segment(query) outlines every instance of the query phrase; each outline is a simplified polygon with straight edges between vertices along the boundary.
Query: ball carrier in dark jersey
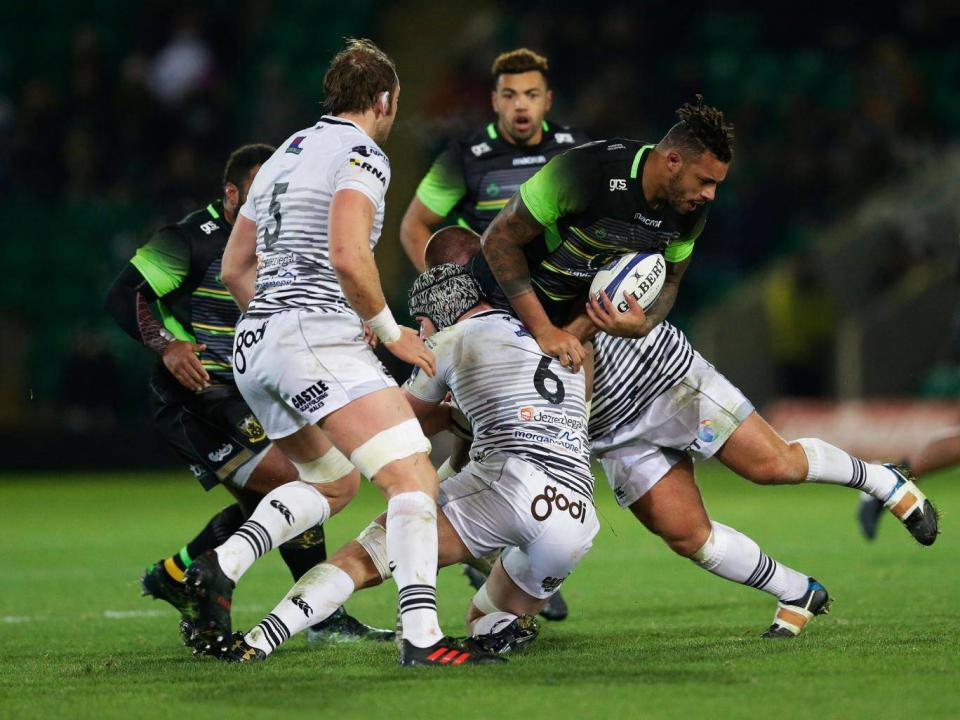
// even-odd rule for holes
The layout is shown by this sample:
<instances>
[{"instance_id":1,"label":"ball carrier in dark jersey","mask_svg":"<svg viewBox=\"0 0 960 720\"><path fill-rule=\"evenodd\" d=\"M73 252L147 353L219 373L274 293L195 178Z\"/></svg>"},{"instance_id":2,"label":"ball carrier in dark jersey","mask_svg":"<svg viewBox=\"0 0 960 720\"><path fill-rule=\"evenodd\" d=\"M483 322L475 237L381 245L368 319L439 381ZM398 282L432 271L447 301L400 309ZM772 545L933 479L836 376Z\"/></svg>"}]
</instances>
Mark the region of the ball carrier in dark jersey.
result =
<instances>
[{"instance_id":1,"label":"ball carrier in dark jersey","mask_svg":"<svg viewBox=\"0 0 960 720\"><path fill-rule=\"evenodd\" d=\"M411 261L421 273L426 269L425 254L433 230L447 218L460 226L481 234L519 188L553 158L566 150L590 140L582 131L548 122L545 117L552 107L553 95L548 83L549 63L546 58L526 48L501 53L494 61L491 70L494 85L490 102L497 119L465 139L454 141L435 161L420 183L401 223L401 241ZM567 616L568 610L562 595L556 592L541 613L546 619L561 620ZM464 568L472 585L478 589L490 567L482 567L480 562Z\"/></svg>"},{"instance_id":2,"label":"ball carrier in dark jersey","mask_svg":"<svg viewBox=\"0 0 960 720\"><path fill-rule=\"evenodd\" d=\"M431 233L446 219L481 234L522 185L551 159L565 150L588 141L588 137L580 131L548 122L545 118L552 105L553 96L548 83L549 60L528 49L522 48L500 54L492 65L493 88L490 101L497 120L479 129L470 137L453 142L437 158L420 183L403 219L401 227L401 243L418 271L424 271L424 251Z\"/></svg>"},{"instance_id":3,"label":"ball carrier in dark jersey","mask_svg":"<svg viewBox=\"0 0 960 720\"><path fill-rule=\"evenodd\" d=\"M718 110L704 105L699 95L695 105L687 104L678 110L679 121L657 145L621 139L593 142L556 157L522 186L482 235L482 251L472 266L494 306L512 308L533 334L544 351L569 367L579 367L586 354L581 342L598 329L617 336L642 337L664 319L672 308L680 281L705 222L718 185L725 179L731 157L732 130ZM601 266L614 256L630 252L663 252L667 261L666 281L657 301L646 313L629 297L630 311L619 315L605 311L603 304L593 299L584 305L591 280Z\"/></svg>"},{"instance_id":4,"label":"ball carrier in dark jersey","mask_svg":"<svg viewBox=\"0 0 960 720\"><path fill-rule=\"evenodd\" d=\"M273 147L261 144L243 146L230 155L223 177L224 197L161 229L139 249L109 291L105 306L126 333L161 356L150 382L154 422L161 435L189 465L191 470L206 491L221 483L237 500L212 518L198 536L174 554L148 568L141 581L144 594L167 601L182 614L181 628L189 640L193 609L183 590L184 571L203 552L218 546L242 525L262 498L274 488L298 478L297 469L270 441L235 386L232 370L234 330L240 311L220 279L221 257L237 213L261 164L272 155ZM295 579L327 557L323 527L319 524L278 548ZM358 638L377 634L340 610L329 624L317 627L307 636L314 640Z\"/></svg>"}]
</instances>

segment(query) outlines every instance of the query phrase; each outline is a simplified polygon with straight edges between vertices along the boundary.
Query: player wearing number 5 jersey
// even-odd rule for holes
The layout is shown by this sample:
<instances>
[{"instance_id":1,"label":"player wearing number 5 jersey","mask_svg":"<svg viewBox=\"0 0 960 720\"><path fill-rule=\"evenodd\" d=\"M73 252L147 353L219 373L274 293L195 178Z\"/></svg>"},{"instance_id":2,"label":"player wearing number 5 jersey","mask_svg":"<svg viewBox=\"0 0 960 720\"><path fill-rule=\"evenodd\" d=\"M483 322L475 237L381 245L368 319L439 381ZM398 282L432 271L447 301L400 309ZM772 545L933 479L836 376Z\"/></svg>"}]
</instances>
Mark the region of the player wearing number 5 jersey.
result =
<instances>
[{"instance_id":1,"label":"player wearing number 5 jersey","mask_svg":"<svg viewBox=\"0 0 960 720\"><path fill-rule=\"evenodd\" d=\"M410 314L441 329L427 341L438 357L435 375L417 369L403 388L423 426L435 431L449 424L450 408L441 402L449 391L474 426L475 437L468 466L440 485L438 518L440 565L448 565L502 551L487 581L472 599L468 619L474 633L485 637L459 648L438 647L424 661L457 664L481 648L506 651L535 637L525 616L537 614L590 548L599 527L592 501L593 485L587 439L584 373L572 372L541 352L536 342L517 319L480 301L479 287L462 267L444 263L420 275L411 292ZM286 637L335 609L357 589L380 583L393 570L384 548L383 516L326 562L308 573L258 626L236 640L223 657L240 662L263 659ZM497 623L508 625L490 636L485 632ZM308 621L303 606L312 610Z\"/></svg>"},{"instance_id":2,"label":"player wearing number 5 jersey","mask_svg":"<svg viewBox=\"0 0 960 720\"><path fill-rule=\"evenodd\" d=\"M197 591L207 642L212 645L230 633L229 605L233 581L275 542L274 533L286 533L303 522L328 517L349 501L357 487L348 482L353 465L380 487L388 499L386 551L399 589L404 644L427 655L443 639L436 613L435 584L437 560L436 493L439 480L427 457L430 446L407 402L363 338L366 322L390 352L432 376L435 359L414 330L398 326L384 300L373 252L381 231L391 165L380 146L389 135L398 110L400 87L393 60L368 40L353 40L333 59L324 80L326 113L315 126L293 133L261 168L228 242L223 261L223 280L245 313L235 330L234 369L237 385L269 435L297 466L302 482L291 483L289 501L282 502L287 524L246 526L202 563L195 563L187 580Z\"/></svg>"}]
</instances>

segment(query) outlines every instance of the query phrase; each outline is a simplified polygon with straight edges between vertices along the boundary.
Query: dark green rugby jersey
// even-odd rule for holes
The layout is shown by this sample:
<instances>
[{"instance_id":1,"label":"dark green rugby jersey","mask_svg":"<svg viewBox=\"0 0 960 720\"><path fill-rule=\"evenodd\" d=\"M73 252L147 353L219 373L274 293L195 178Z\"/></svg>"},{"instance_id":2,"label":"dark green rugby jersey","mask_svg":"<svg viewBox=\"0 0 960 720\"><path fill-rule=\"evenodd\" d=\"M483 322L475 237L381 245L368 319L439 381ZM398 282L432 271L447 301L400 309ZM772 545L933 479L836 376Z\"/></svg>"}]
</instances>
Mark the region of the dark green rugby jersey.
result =
<instances>
[{"instance_id":1,"label":"dark green rugby jersey","mask_svg":"<svg viewBox=\"0 0 960 720\"><path fill-rule=\"evenodd\" d=\"M534 288L542 299L562 304L585 296L593 277L602 265L617 255L632 252L661 252L669 262L680 262L689 257L707 219L708 206L704 205L687 214L676 213L667 203L653 210L645 198L642 187L643 167L654 145L618 138L586 144L557 156L520 188L520 195L526 207L544 228L544 235L524 247Z\"/></svg>"},{"instance_id":2,"label":"dark green rugby jersey","mask_svg":"<svg viewBox=\"0 0 960 720\"><path fill-rule=\"evenodd\" d=\"M165 327L176 339L206 344L207 348L200 356L203 367L219 381L233 383L232 360L234 329L240 314L238 307L220 279L222 255L232 227L223 219L222 201L217 201L188 215L177 223L163 228L138 250L131 261L157 295L157 305Z\"/></svg>"},{"instance_id":3,"label":"dark green rugby jersey","mask_svg":"<svg viewBox=\"0 0 960 720\"><path fill-rule=\"evenodd\" d=\"M492 123L465 140L453 142L435 161L417 188L416 197L432 212L445 217L452 213L457 223L481 233L521 186L553 157L565 150L588 141L588 137L581 131L544 122L542 138L540 144L523 146L511 144L499 136L496 125Z\"/></svg>"}]
</instances>

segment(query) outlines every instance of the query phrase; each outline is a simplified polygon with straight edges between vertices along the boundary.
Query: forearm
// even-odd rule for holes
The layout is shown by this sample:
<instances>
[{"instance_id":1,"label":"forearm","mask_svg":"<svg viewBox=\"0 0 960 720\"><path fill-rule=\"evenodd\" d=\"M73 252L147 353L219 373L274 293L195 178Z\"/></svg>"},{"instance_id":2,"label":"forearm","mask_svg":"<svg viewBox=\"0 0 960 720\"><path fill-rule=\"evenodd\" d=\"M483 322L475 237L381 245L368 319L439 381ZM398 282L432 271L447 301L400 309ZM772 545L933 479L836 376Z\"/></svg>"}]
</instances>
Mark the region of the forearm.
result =
<instances>
[{"instance_id":1,"label":"forearm","mask_svg":"<svg viewBox=\"0 0 960 720\"><path fill-rule=\"evenodd\" d=\"M235 275L221 276L222 281L227 289L242 312L246 312L249 304L253 299L256 280L256 264L255 261L246 266L235 270Z\"/></svg>"},{"instance_id":2,"label":"forearm","mask_svg":"<svg viewBox=\"0 0 960 720\"><path fill-rule=\"evenodd\" d=\"M109 290L105 303L105 308L121 329L133 339L161 355L170 341L170 336L150 310L149 303L156 297L141 275L132 266L128 266Z\"/></svg>"},{"instance_id":3,"label":"forearm","mask_svg":"<svg viewBox=\"0 0 960 720\"><path fill-rule=\"evenodd\" d=\"M430 226L416 213L412 203L401 223L400 232L400 238L401 244L408 257L419 273L426 269L425 252L432 230Z\"/></svg>"},{"instance_id":4,"label":"forearm","mask_svg":"<svg viewBox=\"0 0 960 720\"><path fill-rule=\"evenodd\" d=\"M243 215L239 215L234 225L223 254L221 266L221 280L241 310L245 312L254 295L257 269L256 242L256 223Z\"/></svg>"},{"instance_id":5,"label":"forearm","mask_svg":"<svg viewBox=\"0 0 960 720\"><path fill-rule=\"evenodd\" d=\"M679 287L679 282L665 282L663 287L656 301L646 311L646 320L639 336L643 337L648 334L667 317L673 306L676 299Z\"/></svg>"},{"instance_id":6,"label":"forearm","mask_svg":"<svg viewBox=\"0 0 960 720\"><path fill-rule=\"evenodd\" d=\"M336 259L332 258L334 269L345 297L350 305L362 319L368 320L383 310L386 304L377 267L372 253L366 247L357 247L353 249L345 249Z\"/></svg>"},{"instance_id":7,"label":"forearm","mask_svg":"<svg viewBox=\"0 0 960 720\"><path fill-rule=\"evenodd\" d=\"M583 311L567 324L563 329L576 337L582 342L588 342L594 337L597 331L597 327L590 319L586 312Z\"/></svg>"}]
</instances>

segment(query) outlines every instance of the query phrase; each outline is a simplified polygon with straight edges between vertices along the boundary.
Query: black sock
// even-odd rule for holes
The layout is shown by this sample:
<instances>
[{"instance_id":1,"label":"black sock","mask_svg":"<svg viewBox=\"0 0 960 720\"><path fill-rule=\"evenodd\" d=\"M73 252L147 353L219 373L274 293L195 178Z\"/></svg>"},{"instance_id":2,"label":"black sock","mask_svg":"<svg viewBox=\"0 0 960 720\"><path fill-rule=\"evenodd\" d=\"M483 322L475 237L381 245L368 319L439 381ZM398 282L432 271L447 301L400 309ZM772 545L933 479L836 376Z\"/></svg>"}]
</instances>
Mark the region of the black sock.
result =
<instances>
[{"instance_id":1,"label":"black sock","mask_svg":"<svg viewBox=\"0 0 960 720\"><path fill-rule=\"evenodd\" d=\"M217 547L224 542L244 523L246 516L239 504L234 504L225 508L212 518L198 535L186 545L185 550L188 558L187 565L206 551Z\"/></svg>"},{"instance_id":2,"label":"black sock","mask_svg":"<svg viewBox=\"0 0 960 720\"><path fill-rule=\"evenodd\" d=\"M323 526L319 524L310 528L294 538L281 545L278 550L292 574L295 581L300 579L305 573L315 566L325 561L327 556Z\"/></svg>"}]
</instances>

